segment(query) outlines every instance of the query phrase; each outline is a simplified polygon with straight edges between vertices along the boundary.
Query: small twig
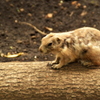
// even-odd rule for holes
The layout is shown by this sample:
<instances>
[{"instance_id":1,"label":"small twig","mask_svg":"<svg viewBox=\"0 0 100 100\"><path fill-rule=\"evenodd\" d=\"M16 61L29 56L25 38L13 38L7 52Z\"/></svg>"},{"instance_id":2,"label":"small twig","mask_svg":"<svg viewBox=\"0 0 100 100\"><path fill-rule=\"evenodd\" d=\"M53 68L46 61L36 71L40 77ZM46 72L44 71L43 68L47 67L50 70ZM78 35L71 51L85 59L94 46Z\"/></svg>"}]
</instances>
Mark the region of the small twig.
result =
<instances>
[{"instance_id":1,"label":"small twig","mask_svg":"<svg viewBox=\"0 0 100 100\"><path fill-rule=\"evenodd\" d=\"M48 33L43 32L33 25L27 22L18 22L19 24L23 24L27 25L31 27L38 32L43 35L46 35Z\"/></svg>"}]
</instances>

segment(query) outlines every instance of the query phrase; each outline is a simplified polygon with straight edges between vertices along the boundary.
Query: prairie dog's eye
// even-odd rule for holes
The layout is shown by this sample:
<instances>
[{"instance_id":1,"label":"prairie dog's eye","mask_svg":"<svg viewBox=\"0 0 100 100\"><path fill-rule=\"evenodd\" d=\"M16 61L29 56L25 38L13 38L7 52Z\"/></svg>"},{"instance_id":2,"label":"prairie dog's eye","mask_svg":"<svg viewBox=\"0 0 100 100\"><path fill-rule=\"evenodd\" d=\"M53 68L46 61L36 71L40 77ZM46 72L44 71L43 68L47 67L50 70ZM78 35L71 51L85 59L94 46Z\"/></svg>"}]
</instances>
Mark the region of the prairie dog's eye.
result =
<instances>
[{"instance_id":1,"label":"prairie dog's eye","mask_svg":"<svg viewBox=\"0 0 100 100\"><path fill-rule=\"evenodd\" d=\"M52 44L53 43L49 43L48 46L51 46Z\"/></svg>"}]
</instances>

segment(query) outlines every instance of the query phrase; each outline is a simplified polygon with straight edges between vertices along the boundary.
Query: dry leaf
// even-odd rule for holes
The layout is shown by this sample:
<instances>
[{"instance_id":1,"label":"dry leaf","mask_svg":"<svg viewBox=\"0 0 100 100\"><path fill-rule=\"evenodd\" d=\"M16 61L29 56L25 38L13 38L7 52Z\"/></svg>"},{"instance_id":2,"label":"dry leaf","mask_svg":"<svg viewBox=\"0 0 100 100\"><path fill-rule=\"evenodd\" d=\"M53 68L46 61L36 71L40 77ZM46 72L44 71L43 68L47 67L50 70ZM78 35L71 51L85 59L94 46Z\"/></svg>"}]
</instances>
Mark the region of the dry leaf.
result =
<instances>
[{"instance_id":1,"label":"dry leaf","mask_svg":"<svg viewBox=\"0 0 100 100\"><path fill-rule=\"evenodd\" d=\"M78 3L76 4L76 8L80 7L81 5L82 4Z\"/></svg>"},{"instance_id":2,"label":"dry leaf","mask_svg":"<svg viewBox=\"0 0 100 100\"><path fill-rule=\"evenodd\" d=\"M36 39L36 36L31 36L31 39Z\"/></svg>"},{"instance_id":3,"label":"dry leaf","mask_svg":"<svg viewBox=\"0 0 100 100\"><path fill-rule=\"evenodd\" d=\"M51 31L53 31L53 28L48 27L44 27L48 30Z\"/></svg>"},{"instance_id":4,"label":"dry leaf","mask_svg":"<svg viewBox=\"0 0 100 100\"><path fill-rule=\"evenodd\" d=\"M80 2L79 4L78 1L74 1L70 4L75 5L75 8L77 8L81 6Z\"/></svg>"},{"instance_id":5,"label":"dry leaf","mask_svg":"<svg viewBox=\"0 0 100 100\"><path fill-rule=\"evenodd\" d=\"M11 54L9 53L6 55L3 56L9 58L14 58L25 54L22 52L21 52L16 54Z\"/></svg>"},{"instance_id":6,"label":"dry leaf","mask_svg":"<svg viewBox=\"0 0 100 100\"><path fill-rule=\"evenodd\" d=\"M86 6L85 4L83 7L84 9L88 7Z\"/></svg>"},{"instance_id":7,"label":"dry leaf","mask_svg":"<svg viewBox=\"0 0 100 100\"><path fill-rule=\"evenodd\" d=\"M20 11L23 12L24 10L24 8L20 8Z\"/></svg>"},{"instance_id":8,"label":"dry leaf","mask_svg":"<svg viewBox=\"0 0 100 100\"><path fill-rule=\"evenodd\" d=\"M33 15L30 13L26 14L31 17Z\"/></svg>"},{"instance_id":9,"label":"dry leaf","mask_svg":"<svg viewBox=\"0 0 100 100\"><path fill-rule=\"evenodd\" d=\"M70 4L75 5L77 4L77 1L74 1Z\"/></svg>"},{"instance_id":10,"label":"dry leaf","mask_svg":"<svg viewBox=\"0 0 100 100\"><path fill-rule=\"evenodd\" d=\"M52 18L53 17L53 13L49 13L45 16L48 18Z\"/></svg>"},{"instance_id":11,"label":"dry leaf","mask_svg":"<svg viewBox=\"0 0 100 100\"><path fill-rule=\"evenodd\" d=\"M79 15L84 16L88 13L85 11L84 11Z\"/></svg>"},{"instance_id":12,"label":"dry leaf","mask_svg":"<svg viewBox=\"0 0 100 100\"><path fill-rule=\"evenodd\" d=\"M60 0L59 4L60 6L65 2L63 0Z\"/></svg>"},{"instance_id":13,"label":"dry leaf","mask_svg":"<svg viewBox=\"0 0 100 100\"><path fill-rule=\"evenodd\" d=\"M19 20L15 20L15 23L19 22L17 21Z\"/></svg>"}]
</instances>

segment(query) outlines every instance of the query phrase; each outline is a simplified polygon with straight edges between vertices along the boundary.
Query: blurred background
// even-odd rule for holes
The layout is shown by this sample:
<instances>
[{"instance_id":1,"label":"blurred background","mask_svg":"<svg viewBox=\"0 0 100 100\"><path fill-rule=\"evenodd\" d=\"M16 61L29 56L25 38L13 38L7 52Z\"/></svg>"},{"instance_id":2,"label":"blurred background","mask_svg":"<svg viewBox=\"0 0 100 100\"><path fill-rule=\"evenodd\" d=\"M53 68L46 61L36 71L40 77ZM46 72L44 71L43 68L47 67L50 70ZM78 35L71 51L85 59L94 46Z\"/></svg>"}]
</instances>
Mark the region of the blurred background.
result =
<instances>
[{"instance_id":1,"label":"blurred background","mask_svg":"<svg viewBox=\"0 0 100 100\"><path fill-rule=\"evenodd\" d=\"M31 27L27 25L20 24L17 22L27 22L35 26L42 31L48 33L48 34L51 32L61 32L68 31L85 26L92 27L96 28L100 30L100 0L0 0L0 62L15 61L44 61L53 60L53 58L54 58L52 54L44 55L39 52L38 49L40 45L41 39L44 35L43 35L39 33Z\"/></svg>"}]
</instances>

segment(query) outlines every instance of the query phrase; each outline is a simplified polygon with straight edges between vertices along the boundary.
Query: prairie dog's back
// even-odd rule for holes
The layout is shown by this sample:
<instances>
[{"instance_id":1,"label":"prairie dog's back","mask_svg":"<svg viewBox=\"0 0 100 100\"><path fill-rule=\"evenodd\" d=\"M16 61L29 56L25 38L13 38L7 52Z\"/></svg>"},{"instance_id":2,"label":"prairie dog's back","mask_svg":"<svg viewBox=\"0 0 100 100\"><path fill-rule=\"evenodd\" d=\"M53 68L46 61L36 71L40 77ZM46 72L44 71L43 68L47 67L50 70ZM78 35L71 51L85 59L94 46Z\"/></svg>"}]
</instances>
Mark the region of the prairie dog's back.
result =
<instances>
[{"instance_id":1,"label":"prairie dog's back","mask_svg":"<svg viewBox=\"0 0 100 100\"><path fill-rule=\"evenodd\" d=\"M90 27L82 27L84 28L75 29L73 33L71 33L75 36L80 36L84 37L88 34L89 35L90 33L90 37L92 35L99 36L100 38L100 30Z\"/></svg>"},{"instance_id":2,"label":"prairie dog's back","mask_svg":"<svg viewBox=\"0 0 100 100\"><path fill-rule=\"evenodd\" d=\"M65 39L71 36L72 33L74 33L74 31L70 31L66 32L62 32L56 33L51 33L49 34L54 34L54 37L58 37L62 39Z\"/></svg>"}]
</instances>

